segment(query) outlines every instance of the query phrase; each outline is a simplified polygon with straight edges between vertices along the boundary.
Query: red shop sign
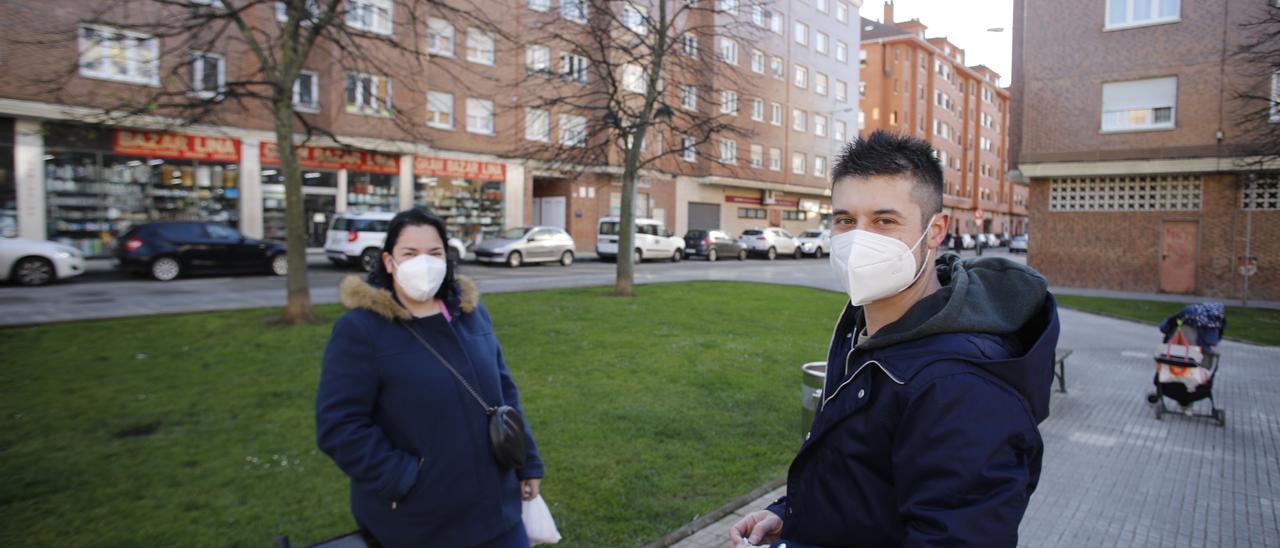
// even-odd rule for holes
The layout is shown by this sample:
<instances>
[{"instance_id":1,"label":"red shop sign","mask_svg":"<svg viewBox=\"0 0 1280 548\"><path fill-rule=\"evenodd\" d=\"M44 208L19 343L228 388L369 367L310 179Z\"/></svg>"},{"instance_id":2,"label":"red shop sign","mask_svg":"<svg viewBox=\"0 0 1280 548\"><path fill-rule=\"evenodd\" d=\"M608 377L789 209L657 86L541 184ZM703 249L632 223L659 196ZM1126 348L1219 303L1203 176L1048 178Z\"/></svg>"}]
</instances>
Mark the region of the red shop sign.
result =
<instances>
[{"instance_id":1,"label":"red shop sign","mask_svg":"<svg viewBox=\"0 0 1280 548\"><path fill-rule=\"evenodd\" d=\"M454 177L459 178L492 181L505 181L505 165L501 163L456 159L415 156L414 161L414 176Z\"/></svg>"},{"instance_id":2,"label":"red shop sign","mask_svg":"<svg viewBox=\"0 0 1280 548\"><path fill-rule=\"evenodd\" d=\"M232 162L238 163L240 159L240 141L224 137L212 137L116 129L113 134L113 152L120 155L143 156L173 159L181 159Z\"/></svg>"},{"instance_id":3,"label":"red shop sign","mask_svg":"<svg viewBox=\"0 0 1280 548\"><path fill-rule=\"evenodd\" d=\"M296 150L301 168L336 170L345 169L353 171L386 174L399 174L399 155L349 149L306 146L297 146ZM280 165L280 159L277 143L263 142L260 145L260 156L262 165Z\"/></svg>"},{"instance_id":4,"label":"red shop sign","mask_svg":"<svg viewBox=\"0 0 1280 548\"><path fill-rule=\"evenodd\" d=\"M795 208L799 207L799 199L776 199L774 204L780 207Z\"/></svg>"},{"instance_id":5,"label":"red shop sign","mask_svg":"<svg viewBox=\"0 0 1280 548\"><path fill-rule=\"evenodd\" d=\"M725 203L759 204L763 203L760 197L725 195Z\"/></svg>"}]
</instances>

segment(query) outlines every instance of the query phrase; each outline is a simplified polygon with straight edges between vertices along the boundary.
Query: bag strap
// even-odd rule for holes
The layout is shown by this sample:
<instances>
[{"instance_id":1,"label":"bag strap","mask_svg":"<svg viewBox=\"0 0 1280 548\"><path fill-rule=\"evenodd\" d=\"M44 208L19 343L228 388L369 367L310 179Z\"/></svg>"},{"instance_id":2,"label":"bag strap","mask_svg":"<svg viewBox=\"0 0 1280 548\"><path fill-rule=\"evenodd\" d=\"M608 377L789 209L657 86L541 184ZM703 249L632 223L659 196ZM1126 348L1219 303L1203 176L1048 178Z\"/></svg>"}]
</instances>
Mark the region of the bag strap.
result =
<instances>
[{"instance_id":1,"label":"bag strap","mask_svg":"<svg viewBox=\"0 0 1280 548\"><path fill-rule=\"evenodd\" d=\"M492 416L496 411L496 409L488 405L483 399L471 386L449 363L444 357L440 354L406 322L401 321L399 322L428 350L440 361L466 389L480 405L488 416Z\"/></svg>"}]
</instances>

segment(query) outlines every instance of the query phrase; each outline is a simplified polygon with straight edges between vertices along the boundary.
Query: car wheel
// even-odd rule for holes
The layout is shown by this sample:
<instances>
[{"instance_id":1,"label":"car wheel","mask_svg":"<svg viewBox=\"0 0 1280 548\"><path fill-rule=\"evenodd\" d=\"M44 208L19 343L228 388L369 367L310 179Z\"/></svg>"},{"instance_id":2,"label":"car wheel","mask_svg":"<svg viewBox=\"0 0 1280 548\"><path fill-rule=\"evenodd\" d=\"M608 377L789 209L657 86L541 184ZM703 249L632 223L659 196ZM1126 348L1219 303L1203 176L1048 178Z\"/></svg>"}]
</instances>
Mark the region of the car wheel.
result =
<instances>
[{"instance_id":1,"label":"car wheel","mask_svg":"<svg viewBox=\"0 0 1280 548\"><path fill-rule=\"evenodd\" d=\"M741 261L745 261L748 255L747 250L743 249L738 252L737 260Z\"/></svg>"},{"instance_id":2,"label":"car wheel","mask_svg":"<svg viewBox=\"0 0 1280 548\"><path fill-rule=\"evenodd\" d=\"M276 276L286 276L288 273L288 261L287 254L283 253L274 256L271 260L271 272Z\"/></svg>"},{"instance_id":3,"label":"car wheel","mask_svg":"<svg viewBox=\"0 0 1280 548\"><path fill-rule=\"evenodd\" d=\"M380 258L380 251L375 248L370 248L363 251L360 258L360 262L361 266L365 272L371 272L376 269L376 267Z\"/></svg>"},{"instance_id":4,"label":"car wheel","mask_svg":"<svg viewBox=\"0 0 1280 548\"><path fill-rule=\"evenodd\" d=\"M816 247L815 250L814 254L814 258L818 259L822 259L824 255L824 250L820 247Z\"/></svg>"},{"instance_id":5,"label":"car wheel","mask_svg":"<svg viewBox=\"0 0 1280 548\"><path fill-rule=\"evenodd\" d=\"M681 261L683 257L683 252L679 249L674 250L670 260L671 262L676 263Z\"/></svg>"},{"instance_id":6,"label":"car wheel","mask_svg":"<svg viewBox=\"0 0 1280 548\"><path fill-rule=\"evenodd\" d=\"M570 251L566 251L561 254L560 263L561 265L567 267L572 265L574 261L574 253Z\"/></svg>"},{"instance_id":7,"label":"car wheel","mask_svg":"<svg viewBox=\"0 0 1280 548\"><path fill-rule=\"evenodd\" d=\"M802 255L802 250L797 246L794 250L792 255L794 260L798 260L801 259Z\"/></svg>"},{"instance_id":8,"label":"car wheel","mask_svg":"<svg viewBox=\"0 0 1280 548\"><path fill-rule=\"evenodd\" d=\"M522 255L519 251L515 251L508 255L507 260L507 265L512 268L519 268L523 263Z\"/></svg>"},{"instance_id":9,"label":"car wheel","mask_svg":"<svg viewBox=\"0 0 1280 548\"><path fill-rule=\"evenodd\" d=\"M633 257L633 264L638 264L642 263L644 259L643 254L641 249L638 248L634 250Z\"/></svg>"},{"instance_id":10,"label":"car wheel","mask_svg":"<svg viewBox=\"0 0 1280 548\"><path fill-rule=\"evenodd\" d=\"M771 261L776 259L777 255L777 251L774 247L770 247L767 251L766 255L767 259Z\"/></svg>"},{"instance_id":11,"label":"car wheel","mask_svg":"<svg viewBox=\"0 0 1280 548\"><path fill-rule=\"evenodd\" d=\"M715 262L717 259L717 251L714 249L710 249L707 254L707 260L710 262Z\"/></svg>"},{"instance_id":12,"label":"car wheel","mask_svg":"<svg viewBox=\"0 0 1280 548\"><path fill-rule=\"evenodd\" d=\"M29 257L21 260L14 266L12 277L20 284L26 286L38 286L48 284L56 278L54 266L49 260L39 257Z\"/></svg>"},{"instance_id":13,"label":"car wheel","mask_svg":"<svg viewBox=\"0 0 1280 548\"><path fill-rule=\"evenodd\" d=\"M177 278L181 275L182 268L180 263L176 258L170 257L161 257L152 262L150 270L151 275L155 280L162 281L170 281Z\"/></svg>"}]
</instances>

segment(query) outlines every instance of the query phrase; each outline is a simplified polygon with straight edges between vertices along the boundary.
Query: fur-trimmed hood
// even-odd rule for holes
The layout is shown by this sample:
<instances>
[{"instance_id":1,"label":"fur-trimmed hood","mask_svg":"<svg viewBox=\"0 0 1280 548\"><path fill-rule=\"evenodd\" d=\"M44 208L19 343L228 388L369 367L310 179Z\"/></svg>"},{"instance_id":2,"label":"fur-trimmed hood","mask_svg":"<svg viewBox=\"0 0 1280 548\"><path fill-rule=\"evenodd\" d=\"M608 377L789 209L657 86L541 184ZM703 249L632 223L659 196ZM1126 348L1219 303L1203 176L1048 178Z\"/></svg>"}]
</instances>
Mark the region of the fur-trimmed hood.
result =
<instances>
[{"instance_id":1,"label":"fur-trimmed hood","mask_svg":"<svg viewBox=\"0 0 1280 548\"><path fill-rule=\"evenodd\" d=\"M349 309L363 309L371 311L388 320L399 320L408 321L413 319L410 313L396 301L390 290L376 287L359 275L350 275L343 279L339 287L340 302ZM446 305L455 311L468 314L474 311L479 301L479 293L474 281L466 276L456 276L454 283L454 288L446 300Z\"/></svg>"}]
</instances>

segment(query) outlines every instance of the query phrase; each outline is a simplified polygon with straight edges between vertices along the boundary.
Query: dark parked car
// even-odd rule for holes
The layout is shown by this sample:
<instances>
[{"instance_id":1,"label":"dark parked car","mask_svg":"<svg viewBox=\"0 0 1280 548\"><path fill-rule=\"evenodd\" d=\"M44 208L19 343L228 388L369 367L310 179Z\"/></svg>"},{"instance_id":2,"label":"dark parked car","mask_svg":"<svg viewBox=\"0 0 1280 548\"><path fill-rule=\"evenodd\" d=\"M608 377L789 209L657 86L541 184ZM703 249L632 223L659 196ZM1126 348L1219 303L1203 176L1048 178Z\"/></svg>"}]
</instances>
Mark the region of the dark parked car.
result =
<instances>
[{"instance_id":1,"label":"dark parked car","mask_svg":"<svg viewBox=\"0 0 1280 548\"><path fill-rule=\"evenodd\" d=\"M715 261L721 257L735 257L739 260L745 260L748 254L740 242L730 237L727 233L717 230L692 230L684 235L686 257L702 256L709 261Z\"/></svg>"},{"instance_id":2,"label":"dark parked car","mask_svg":"<svg viewBox=\"0 0 1280 548\"><path fill-rule=\"evenodd\" d=\"M278 243L246 239L235 229L224 224L209 222L163 222L138 226L132 229L121 238L117 253L118 269L148 274L156 280L169 281L183 275L200 272L267 272L282 276L287 274L286 247Z\"/></svg>"}]
</instances>

